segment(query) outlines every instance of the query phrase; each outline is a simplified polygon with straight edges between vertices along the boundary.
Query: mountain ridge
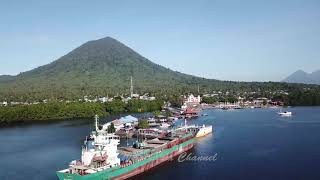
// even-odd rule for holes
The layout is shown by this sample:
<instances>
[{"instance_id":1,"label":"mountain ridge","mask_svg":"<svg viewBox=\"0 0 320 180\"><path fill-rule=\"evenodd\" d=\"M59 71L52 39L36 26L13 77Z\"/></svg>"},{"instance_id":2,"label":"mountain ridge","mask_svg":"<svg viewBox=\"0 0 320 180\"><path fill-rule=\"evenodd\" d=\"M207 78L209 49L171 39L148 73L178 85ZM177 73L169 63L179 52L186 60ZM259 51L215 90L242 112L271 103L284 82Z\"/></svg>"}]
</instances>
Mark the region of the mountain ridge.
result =
<instances>
[{"instance_id":1,"label":"mountain ridge","mask_svg":"<svg viewBox=\"0 0 320 180\"><path fill-rule=\"evenodd\" d=\"M317 70L311 73L308 73L302 70L297 70L297 71L290 75L281 82L294 83L312 84L316 84L320 85L320 70Z\"/></svg>"},{"instance_id":2,"label":"mountain ridge","mask_svg":"<svg viewBox=\"0 0 320 180\"><path fill-rule=\"evenodd\" d=\"M4 96L10 94L8 91L12 91L16 95L20 95L36 93L51 94L51 96L57 96L60 94L69 94L67 95L78 94L84 95L86 94L103 95L114 92L121 93L128 93L130 76L133 76L136 91L154 91L155 88L167 87L162 89L166 91L168 87L174 88L174 85L185 86L191 85L192 81L198 82L205 81L216 81L198 77L171 70L160 65L154 63L120 42L110 37L89 41L81 45L65 55L50 63L19 74L15 76L11 76L4 81L0 81L0 95ZM61 92L63 90L66 92Z\"/></svg>"},{"instance_id":3,"label":"mountain ridge","mask_svg":"<svg viewBox=\"0 0 320 180\"><path fill-rule=\"evenodd\" d=\"M202 93L214 90L220 91L247 91L266 90L271 91L277 89L281 90L290 88L298 85L288 85L284 83L264 82L244 82L222 81L214 79L207 79L171 70L155 63L149 60L117 40L110 37L100 39L89 41L81 45L65 55L50 63L19 74L15 76L7 76L0 79L0 100L3 99L40 99L50 98L74 99L82 97L86 95L99 96L129 94L130 84L130 78L132 75L134 82L134 91L138 93L152 93L165 96L169 94L173 94L178 95L189 92L197 93L199 85Z\"/></svg>"}]
</instances>

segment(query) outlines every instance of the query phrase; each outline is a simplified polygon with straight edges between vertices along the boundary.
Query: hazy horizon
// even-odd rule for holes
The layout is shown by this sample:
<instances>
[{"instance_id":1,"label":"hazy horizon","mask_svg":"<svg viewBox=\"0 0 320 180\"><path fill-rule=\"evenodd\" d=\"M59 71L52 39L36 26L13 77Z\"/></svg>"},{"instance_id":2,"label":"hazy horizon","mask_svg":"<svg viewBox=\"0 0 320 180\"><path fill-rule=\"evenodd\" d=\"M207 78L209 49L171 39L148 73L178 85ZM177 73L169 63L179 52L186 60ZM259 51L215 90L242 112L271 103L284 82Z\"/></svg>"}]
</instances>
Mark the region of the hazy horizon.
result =
<instances>
[{"instance_id":1,"label":"hazy horizon","mask_svg":"<svg viewBox=\"0 0 320 180\"><path fill-rule=\"evenodd\" d=\"M260 2L256 1L201 1L193 2L177 1L173 2L169 1L153 2L146 1L132 2L108 2L104 1L80 3L76 1L56 1L52 2L38 1L31 1L23 2L15 1L5 2L0 8L1 31L0 56L1 62L0 75L15 75L52 62L75 48L88 41L109 36L118 40L153 62L177 71L211 79L239 81L280 81L297 70L302 70L309 73L320 69L320 48L317 44L320 40L320 25L317 21L320 17L320 1L292 1L286 0L281 2L277 1Z\"/></svg>"}]
</instances>

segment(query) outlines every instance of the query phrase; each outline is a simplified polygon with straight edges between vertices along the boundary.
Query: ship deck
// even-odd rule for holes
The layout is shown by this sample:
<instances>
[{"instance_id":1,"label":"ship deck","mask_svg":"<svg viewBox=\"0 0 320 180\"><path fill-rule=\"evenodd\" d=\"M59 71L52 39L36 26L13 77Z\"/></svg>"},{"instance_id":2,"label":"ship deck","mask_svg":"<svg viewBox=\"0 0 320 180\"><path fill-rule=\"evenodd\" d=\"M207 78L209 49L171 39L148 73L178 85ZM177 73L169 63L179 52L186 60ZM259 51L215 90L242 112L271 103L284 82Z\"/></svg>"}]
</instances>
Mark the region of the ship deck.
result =
<instances>
[{"instance_id":1,"label":"ship deck","mask_svg":"<svg viewBox=\"0 0 320 180\"><path fill-rule=\"evenodd\" d=\"M154 138L156 139L149 140L144 142L144 144L143 149L139 149L131 147L119 147L118 150L119 154L126 156L138 156L146 154L152 151L153 150L159 149L163 146L164 146L176 138L172 139L166 138Z\"/></svg>"}]
</instances>

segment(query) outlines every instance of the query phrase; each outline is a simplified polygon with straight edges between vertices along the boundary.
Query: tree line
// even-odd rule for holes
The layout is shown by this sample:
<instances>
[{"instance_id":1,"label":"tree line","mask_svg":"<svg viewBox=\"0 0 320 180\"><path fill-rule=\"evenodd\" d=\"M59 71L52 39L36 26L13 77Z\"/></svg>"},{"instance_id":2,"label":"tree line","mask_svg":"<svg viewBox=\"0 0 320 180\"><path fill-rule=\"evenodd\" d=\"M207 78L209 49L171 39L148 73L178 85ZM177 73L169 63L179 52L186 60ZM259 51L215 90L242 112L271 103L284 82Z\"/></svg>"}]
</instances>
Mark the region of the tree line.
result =
<instances>
[{"instance_id":1,"label":"tree line","mask_svg":"<svg viewBox=\"0 0 320 180\"><path fill-rule=\"evenodd\" d=\"M116 114L128 112L132 113L135 112L149 112L153 111L160 110L163 103L161 100L155 101L131 100L126 103L120 100L116 100L109 103L85 103L77 102L73 103L57 102L52 102L44 104L24 105L12 106L4 107L0 107L0 124L8 124L16 122L41 121L66 119L83 118L90 118L97 114L102 117L107 116L111 114Z\"/></svg>"}]
</instances>

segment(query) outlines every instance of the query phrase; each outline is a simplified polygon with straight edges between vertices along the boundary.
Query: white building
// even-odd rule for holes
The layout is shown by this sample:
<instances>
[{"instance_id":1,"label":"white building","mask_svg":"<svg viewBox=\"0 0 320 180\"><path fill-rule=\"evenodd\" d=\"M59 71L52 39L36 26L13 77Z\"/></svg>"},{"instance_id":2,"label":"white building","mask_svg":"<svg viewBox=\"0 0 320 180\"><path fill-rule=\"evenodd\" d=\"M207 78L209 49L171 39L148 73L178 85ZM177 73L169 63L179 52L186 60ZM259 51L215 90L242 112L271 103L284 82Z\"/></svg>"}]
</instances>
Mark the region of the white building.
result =
<instances>
[{"instance_id":1,"label":"white building","mask_svg":"<svg viewBox=\"0 0 320 180\"><path fill-rule=\"evenodd\" d=\"M238 102L243 103L244 99L244 98L240 96L236 99L238 99Z\"/></svg>"},{"instance_id":2,"label":"white building","mask_svg":"<svg viewBox=\"0 0 320 180\"><path fill-rule=\"evenodd\" d=\"M184 97L184 104L180 107L183 109L187 109L189 107L195 107L199 105L200 105L201 101L201 98L199 94L196 98L193 94L191 94L187 97Z\"/></svg>"},{"instance_id":3,"label":"white building","mask_svg":"<svg viewBox=\"0 0 320 180\"><path fill-rule=\"evenodd\" d=\"M8 104L8 102L4 101L2 104L2 106L7 106Z\"/></svg>"},{"instance_id":4,"label":"white building","mask_svg":"<svg viewBox=\"0 0 320 180\"><path fill-rule=\"evenodd\" d=\"M192 93L191 96L190 94L187 98L186 97L184 102L187 104L200 104L201 102L201 98L199 94L196 98Z\"/></svg>"},{"instance_id":5,"label":"white building","mask_svg":"<svg viewBox=\"0 0 320 180\"><path fill-rule=\"evenodd\" d=\"M139 97L139 99L148 101L152 101L156 99L155 97L149 97L149 94L144 94L144 95Z\"/></svg>"},{"instance_id":6,"label":"white building","mask_svg":"<svg viewBox=\"0 0 320 180\"><path fill-rule=\"evenodd\" d=\"M138 94L132 94L131 97L134 98L139 98L141 96Z\"/></svg>"},{"instance_id":7,"label":"white building","mask_svg":"<svg viewBox=\"0 0 320 180\"><path fill-rule=\"evenodd\" d=\"M103 98L99 98L99 101L103 103L108 102L108 98L106 97L101 97Z\"/></svg>"}]
</instances>

